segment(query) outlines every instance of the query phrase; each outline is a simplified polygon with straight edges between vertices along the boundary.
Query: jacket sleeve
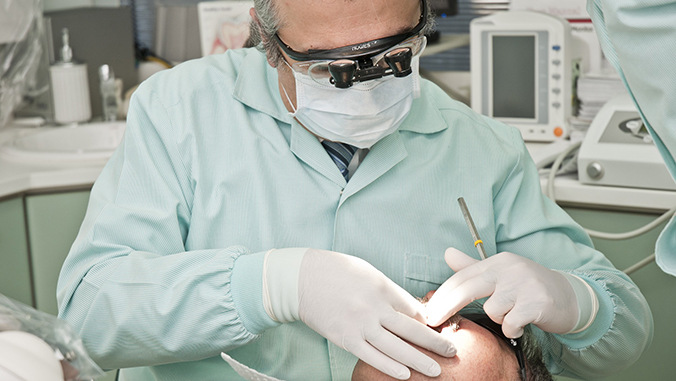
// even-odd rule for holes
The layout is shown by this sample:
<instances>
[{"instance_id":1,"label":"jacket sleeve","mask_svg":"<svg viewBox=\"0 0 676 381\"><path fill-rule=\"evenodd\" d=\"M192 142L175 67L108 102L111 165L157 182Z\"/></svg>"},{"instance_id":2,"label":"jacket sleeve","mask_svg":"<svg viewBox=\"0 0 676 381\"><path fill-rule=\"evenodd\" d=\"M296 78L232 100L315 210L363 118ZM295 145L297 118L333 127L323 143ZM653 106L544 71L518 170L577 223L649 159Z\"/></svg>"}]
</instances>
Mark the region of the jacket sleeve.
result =
<instances>
[{"instance_id":1,"label":"jacket sleeve","mask_svg":"<svg viewBox=\"0 0 676 381\"><path fill-rule=\"evenodd\" d=\"M635 103L647 128L650 133L672 176L676 179L676 106L676 53L676 0L588 0L587 9L592 19L603 50L608 60L618 72ZM676 222L672 219L658 239L656 247L656 261L662 270L672 275L676 275L676 256L673 251L676 246Z\"/></svg>"},{"instance_id":2,"label":"jacket sleeve","mask_svg":"<svg viewBox=\"0 0 676 381\"><path fill-rule=\"evenodd\" d=\"M193 191L189 162L179 148L166 111L149 83L144 83L134 94L124 139L94 185L84 222L61 271L57 288L60 317L68 321L79 332L91 356L102 368L109 369L204 359L254 340L258 335L249 331L235 307L231 290L231 277L235 260L249 251L243 247L186 251L185 242L189 231Z\"/></svg>"},{"instance_id":3,"label":"jacket sleeve","mask_svg":"<svg viewBox=\"0 0 676 381\"><path fill-rule=\"evenodd\" d=\"M517 131L515 130L513 144L520 152L513 168L494 198L497 249L522 255L549 268L577 275L589 284L597 295L600 305L594 323L582 332L562 335L547 333L533 327L542 347L545 360L551 373L587 379L599 378L615 373L636 361L652 340L653 330L652 316L647 302L638 288L627 275L616 269L604 255L593 248L593 243L584 230L558 206L542 194L538 172Z\"/></svg>"}]
</instances>

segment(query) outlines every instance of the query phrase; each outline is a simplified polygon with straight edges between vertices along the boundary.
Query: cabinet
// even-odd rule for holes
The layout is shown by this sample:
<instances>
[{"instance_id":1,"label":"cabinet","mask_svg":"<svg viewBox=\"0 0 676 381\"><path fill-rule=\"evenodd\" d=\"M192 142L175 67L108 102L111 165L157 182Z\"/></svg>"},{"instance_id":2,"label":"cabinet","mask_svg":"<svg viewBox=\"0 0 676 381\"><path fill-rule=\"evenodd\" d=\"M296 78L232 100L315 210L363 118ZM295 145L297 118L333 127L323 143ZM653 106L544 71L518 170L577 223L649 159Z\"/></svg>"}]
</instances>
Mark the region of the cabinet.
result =
<instances>
[{"instance_id":1,"label":"cabinet","mask_svg":"<svg viewBox=\"0 0 676 381\"><path fill-rule=\"evenodd\" d=\"M0 202L0 293L26 304L53 315L58 313L56 298L56 285L61 267L79 230L84 217L89 197L89 190L82 191L37 195L18 196ZM115 381L117 371L109 371L100 381Z\"/></svg>"},{"instance_id":2,"label":"cabinet","mask_svg":"<svg viewBox=\"0 0 676 381\"><path fill-rule=\"evenodd\" d=\"M26 227L24 215L24 205L22 196L0 201L0 293L28 305L33 305L33 299L31 287L31 280L27 241Z\"/></svg>"},{"instance_id":3,"label":"cabinet","mask_svg":"<svg viewBox=\"0 0 676 381\"><path fill-rule=\"evenodd\" d=\"M654 320L655 335L651 345L636 363L620 373L604 380L610 381L659 380L671 380L676 370L676 365L673 360L673 353L676 353L676 327L673 323L673 318L676 314L676 304L672 303L676 290L676 277L665 274L654 262L629 275L645 296L651 308ZM574 219L584 227L595 230L619 233L629 231L642 226L655 219L657 215L572 208L564 208ZM623 270L654 252L655 241L665 224L644 235L627 240L615 241L593 238L595 247L609 258L616 267ZM572 380L564 377L557 377L557 381Z\"/></svg>"},{"instance_id":4,"label":"cabinet","mask_svg":"<svg viewBox=\"0 0 676 381\"><path fill-rule=\"evenodd\" d=\"M59 314L56 299L56 287L61 267L79 230L81 224L84 218L89 197L89 191L83 191L36 195L29 195L25 197L28 232L35 298L35 308L53 315Z\"/></svg>"},{"instance_id":5,"label":"cabinet","mask_svg":"<svg viewBox=\"0 0 676 381\"><path fill-rule=\"evenodd\" d=\"M66 257L83 221L89 197L89 190L35 195L19 195L0 202L0 293L47 313L57 316L56 285L62 264Z\"/></svg>"}]
</instances>

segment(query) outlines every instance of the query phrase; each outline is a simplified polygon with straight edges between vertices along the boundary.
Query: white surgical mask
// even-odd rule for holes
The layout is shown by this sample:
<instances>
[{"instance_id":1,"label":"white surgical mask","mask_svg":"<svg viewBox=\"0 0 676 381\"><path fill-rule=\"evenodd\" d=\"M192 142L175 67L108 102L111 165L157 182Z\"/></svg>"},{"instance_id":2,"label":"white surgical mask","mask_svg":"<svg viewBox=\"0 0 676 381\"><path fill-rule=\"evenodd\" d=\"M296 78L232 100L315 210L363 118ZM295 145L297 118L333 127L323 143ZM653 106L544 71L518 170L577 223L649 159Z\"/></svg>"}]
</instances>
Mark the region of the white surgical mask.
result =
<instances>
[{"instance_id":1,"label":"white surgical mask","mask_svg":"<svg viewBox=\"0 0 676 381\"><path fill-rule=\"evenodd\" d=\"M345 143L361 148L369 148L384 137L396 131L410 111L413 99L420 97L420 84L418 66L418 57L414 57L411 66L413 72L406 77L398 78L390 76L368 81L356 83L348 89L340 89L332 85L316 83L310 76L293 71L296 87L296 106L292 115L309 131L324 139ZM293 104L289 98L289 102L293 108ZM287 97L286 90L282 87Z\"/></svg>"}]
</instances>

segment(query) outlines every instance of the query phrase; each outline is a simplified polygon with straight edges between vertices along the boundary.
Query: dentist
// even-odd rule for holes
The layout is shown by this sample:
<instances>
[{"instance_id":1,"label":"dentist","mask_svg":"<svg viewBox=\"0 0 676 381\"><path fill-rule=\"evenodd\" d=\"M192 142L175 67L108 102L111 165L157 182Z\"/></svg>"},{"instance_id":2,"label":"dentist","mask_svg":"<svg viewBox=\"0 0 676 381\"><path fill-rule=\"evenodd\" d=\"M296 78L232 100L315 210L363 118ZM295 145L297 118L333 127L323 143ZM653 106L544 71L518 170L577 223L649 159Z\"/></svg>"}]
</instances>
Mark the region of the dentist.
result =
<instances>
[{"instance_id":1,"label":"dentist","mask_svg":"<svg viewBox=\"0 0 676 381\"><path fill-rule=\"evenodd\" d=\"M650 341L652 330L651 312L637 287L592 246L591 240L568 215L542 195L537 172L517 130L477 114L418 76L418 60L432 21L426 0L255 0L252 29L261 49L241 49L184 63L144 81L132 98L125 138L94 185L84 223L62 269L58 286L59 314L79 331L90 354L104 369L122 368L121 380L239 380L239 376L218 355L223 351L247 366L280 379L348 380L358 358L398 379L408 379L411 368L431 377L440 374L439 365L405 341L447 357L455 355L454 345L427 326L427 312L414 298L439 287L456 271L468 280L490 277L482 292L494 285L494 297L534 297L531 309L515 327L533 322L549 368L556 373L600 378L636 360ZM473 254L465 224L455 200L462 195L472 211L487 252L495 257L474 266L468 256L457 254L449 268L442 253L449 247ZM492 266L485 274L470 270L483 266Z\"/></svg>"}]
</instances>

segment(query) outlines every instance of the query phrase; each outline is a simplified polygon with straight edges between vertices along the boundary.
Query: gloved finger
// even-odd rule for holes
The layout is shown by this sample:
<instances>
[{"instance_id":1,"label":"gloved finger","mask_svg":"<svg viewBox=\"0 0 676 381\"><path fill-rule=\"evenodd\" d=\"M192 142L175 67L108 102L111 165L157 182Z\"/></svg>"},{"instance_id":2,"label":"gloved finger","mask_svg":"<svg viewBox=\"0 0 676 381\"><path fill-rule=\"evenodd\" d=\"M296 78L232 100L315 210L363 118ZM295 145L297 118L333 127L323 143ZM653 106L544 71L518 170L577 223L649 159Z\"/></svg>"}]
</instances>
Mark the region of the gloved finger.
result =
<instances>
[{"instance_id":1,"label":"gloved finger","mask_svg":"<svg viewBox=\"0 0 676 381\"><path fill-rule=\"evenodd\" d=\"M469 256L461 251L452 247L445 250L445 260L448 265L453 271L457 272L479 261Z\"/></svg>"},{"instance_id":2,"label":"gloved finger","mask_svg":"<svg viewBox=\"0 0 676 381\"><path fill-rule=\"evenodd\" d=\"M456 349L452 342L442 335L437 332L405 315L395 312L381 321L382 326L395 335L419 346L445 357L451 357L455 355Z\"/></svg>"},{"instance_id":3,"label":"gloved finger","mask_svg":"<svg viewBox=\"0 0 676 381\"><path fill-rule=\"evenodd\" d=\"M502 328L503 332L507 338L517 338L522 336L524 332L524 327L528 324L532 322L538 316L534 316L530 313L522 308L515 306L509 313L505 315L502 324Z\"/></svg>"},{"instance_id":4,"label":"gloved finger","mask_svg":"<svg viewBox=\"0 0 676 381\"><path fill-rule=\"evenodd\" d=\"M430 377L435 377L441 374L441 369L438 363L427 356L387 330L381 327L376 331L365 332L365 339L374 347L392 359Z\"/></svg>"},{"instance_id":5,"label":"gloved finger","mask_svg":"<svg viewBox=\"0 0 676 381\"><path fill-rule=\"evenodd\" d=\"M448 248L445 257L447 263L455 272L437 291L444 289L453 289L462 283L471 278L484 274L493 261L494 256L484 261L479 261L454 248Z\"/></svg>"},{"instance_id":6,"label":"gloved finger","mask_svg":"<svg viewBox=\"0 0 676 381\"><path fill-rule=\"evenodd\" d=\"M431 326L435 327L445 322L448 318L473 301L491 295L495 289L495 282L487 281L482 276L467 277L463 276L464 272L471 269L471 267L463 270L455 274L441 286L428 302L426 306L427 318L427 324ZM462 276L462 280L459 284L454 278L458 276ZM475 272L468 272L469 275Z\"/></svg>"},{"instance_id":7,"label":"gloved finger","mask_svg":"<svg viewBox=\"0 0 676 381\"><path fill-rule=\"evenodd\" d=\"M363 361L382 372L396 379L405 380L409 379L411 374L409 369L405 366L389 357L375 348L370 343L360 339L350 345L346 342L344 346L346 350L350 352Z\"/></svg>"},{"instance_id":8,"label":"gloved finger","mask_svg":"<svg viewBox=\"0 0 676 381\"><path fill-rule=\"evenodd\" d=\"M393 287L394 285L398 297L393 298L390 302L393 308L397 311L419 322L419 325L426 325L425 310L424 305L417 300L409 293L392 281Z\"/></svg>"},{"instance_id":9,"label":"gloved finger","mask_svg":"<svg viewBox=\"0 0 676 381\"><path fill-rule=\"evenodd\" d=\"M484 303L483 308L485 313L495 322L502 325L505 315L511 311L515 303L515 295L507 292L501 292L498 285L490 298Z\"/></svg>"}]
</instances>

